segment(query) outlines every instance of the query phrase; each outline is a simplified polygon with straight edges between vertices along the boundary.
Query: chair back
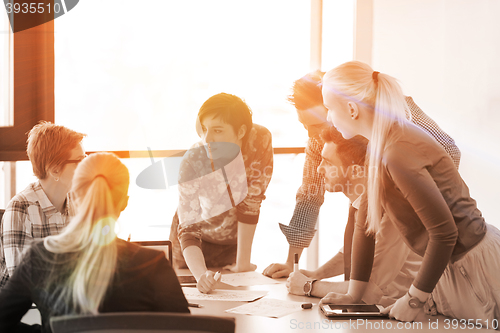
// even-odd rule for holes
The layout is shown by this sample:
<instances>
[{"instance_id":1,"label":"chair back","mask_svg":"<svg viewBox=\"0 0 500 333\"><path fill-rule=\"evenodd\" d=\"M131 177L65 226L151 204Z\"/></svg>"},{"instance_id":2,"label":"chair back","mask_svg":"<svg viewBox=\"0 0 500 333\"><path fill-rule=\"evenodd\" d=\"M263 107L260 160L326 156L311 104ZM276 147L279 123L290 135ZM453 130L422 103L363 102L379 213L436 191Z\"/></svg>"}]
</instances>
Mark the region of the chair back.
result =
<instances>
[{"instance_id":1,"label":"chair back","mask_svg":"<svg viewBox=\"0 0 500 333\"><path fill-rule=\"evenodd\" d=\"M234 318L228 317L218 317L184 314L153 312L123 312L121 313L105 313L97 315L74 315L55 317L51 318L50 323L53 333L138 333L142 332L149 333L234 333L235 329L235 322Z\"/></svg>"}]
</instances>

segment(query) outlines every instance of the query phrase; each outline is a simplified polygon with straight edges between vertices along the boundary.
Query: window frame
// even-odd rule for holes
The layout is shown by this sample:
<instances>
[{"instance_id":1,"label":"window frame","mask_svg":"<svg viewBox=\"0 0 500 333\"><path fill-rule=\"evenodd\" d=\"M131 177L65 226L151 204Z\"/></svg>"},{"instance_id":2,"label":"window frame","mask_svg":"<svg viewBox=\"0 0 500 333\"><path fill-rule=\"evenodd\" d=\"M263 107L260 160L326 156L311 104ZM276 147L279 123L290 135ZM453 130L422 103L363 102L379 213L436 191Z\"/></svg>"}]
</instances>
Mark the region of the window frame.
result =
<instances>
[{"instance_id":1,"label":"window frame","mask_svg":"<svg viewBox=\"0 0 500 333\"><path fill-rule=\"evenodd\" d=\"M54 41L54 20L27 30L13 33L13 98L12 102L13 108L13 126L0 127L0 161L15 161L28 160L26 152L26 133L41 120L54 122ZM14 14L14 20L23 13Z\"/></svg>"}]
</instances>

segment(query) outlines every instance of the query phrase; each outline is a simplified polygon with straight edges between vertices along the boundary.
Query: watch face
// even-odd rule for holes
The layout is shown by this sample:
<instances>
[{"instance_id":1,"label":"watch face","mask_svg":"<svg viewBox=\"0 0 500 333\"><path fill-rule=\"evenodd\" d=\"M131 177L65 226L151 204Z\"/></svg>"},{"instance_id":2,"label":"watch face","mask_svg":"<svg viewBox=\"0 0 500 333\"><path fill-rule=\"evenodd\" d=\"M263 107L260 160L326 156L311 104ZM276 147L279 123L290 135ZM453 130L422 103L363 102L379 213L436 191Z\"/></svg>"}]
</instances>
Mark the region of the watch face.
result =
<instances>
[{"instance_id":1,"label":"watch face","mask_svg":"<svg viewBox=\"0 0 500 333\"><path fill-rule=\"evenodd\" d=\"M311 287L311 285L309 281L307 281L304 285L304 292L306 295L309 291Z\"/></svg>"},{"instance_id":2,"label":"watch face","mask_svg":"<svg viewBox=\"0 0 500 333\"><path fill-rule=\"evenodd\" d=\"M409 306L412 308L417 308L422 307L424 303L420 302L421 301L415 298L411 298L409 301Z\"/></svg>"}]
</instances>

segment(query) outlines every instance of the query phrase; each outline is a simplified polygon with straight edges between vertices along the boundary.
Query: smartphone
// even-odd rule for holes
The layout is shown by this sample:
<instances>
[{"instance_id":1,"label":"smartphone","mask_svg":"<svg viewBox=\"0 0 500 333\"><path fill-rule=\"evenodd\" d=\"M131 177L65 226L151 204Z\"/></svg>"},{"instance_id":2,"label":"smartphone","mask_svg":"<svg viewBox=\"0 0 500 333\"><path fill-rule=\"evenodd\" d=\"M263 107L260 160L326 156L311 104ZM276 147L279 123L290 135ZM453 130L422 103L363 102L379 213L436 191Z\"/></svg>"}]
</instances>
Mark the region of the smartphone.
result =
<instances>
[{"instance_id":1,"label":"smartphone","mask_svg":"<svg viewBox=\"0 0 500 333\"><path fill-rule=\"evenodd\" d=\"M358 318L373 317L383 317L388 318L388 314L383 314L380 312L383 308L382 306L371 304L322 304L321 309L325 316L330 317L354 317Z\"/></svg>"}]
</instances>

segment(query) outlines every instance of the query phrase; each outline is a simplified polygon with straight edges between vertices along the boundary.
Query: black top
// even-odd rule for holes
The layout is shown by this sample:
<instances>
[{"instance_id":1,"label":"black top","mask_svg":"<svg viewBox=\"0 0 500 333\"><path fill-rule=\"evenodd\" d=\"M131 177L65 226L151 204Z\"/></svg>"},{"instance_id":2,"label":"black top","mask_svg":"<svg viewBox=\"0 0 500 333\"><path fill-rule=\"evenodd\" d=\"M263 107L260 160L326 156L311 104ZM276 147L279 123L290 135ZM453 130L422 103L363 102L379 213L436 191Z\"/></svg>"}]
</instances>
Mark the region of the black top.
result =
<instances>
[{"instance_id":1,"label":"black top","mask_svg":"<svg viewBox=\"0 0 500 333\"><path fill-rule=\"evenodd\" d=\"M118 258L114 278L100 307L99 312L151 311L166 312L189 312L188 305L174 271L163 252L141 247L117 238ZM50 317L77 313L69 303L62 308L55 309L55 300L58 292L53 288L47 289L47 282L50 272L59 272L61 276L65 276L65 267L71 266L70 254L57 255L46 250L41 239L34 242L21 263L0 293L0 332L13 332L23 316L30 308L33 302L37 305L42 317L42 332L50 333Z\"/></svg>"}]
</instances>

